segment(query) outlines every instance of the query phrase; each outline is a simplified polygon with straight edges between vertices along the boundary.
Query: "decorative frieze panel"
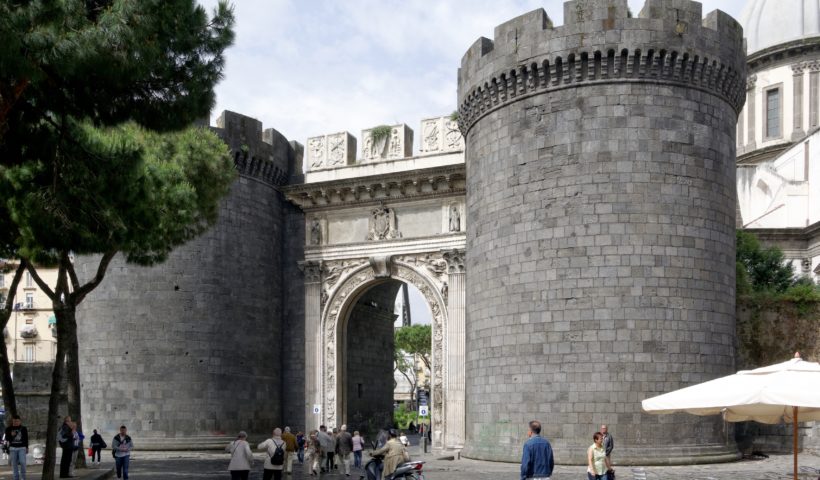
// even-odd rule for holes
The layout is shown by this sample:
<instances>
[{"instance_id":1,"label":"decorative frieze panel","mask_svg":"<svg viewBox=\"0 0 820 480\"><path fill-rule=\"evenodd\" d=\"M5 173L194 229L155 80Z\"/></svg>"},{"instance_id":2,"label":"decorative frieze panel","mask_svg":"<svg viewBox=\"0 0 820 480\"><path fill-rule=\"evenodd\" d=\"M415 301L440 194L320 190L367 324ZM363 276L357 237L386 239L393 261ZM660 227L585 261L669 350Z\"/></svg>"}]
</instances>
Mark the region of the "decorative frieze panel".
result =
<instances>
[{"instance_id":1,"label":"decorative frieze panel","mask_svg":"<svg viewBox=\"0 0 820 480\"><path fill-rule=\"evenodd\" d=\"M421 120L421 129L420 154L435 154L464 151L464 140L459 129L457 122L449 117L437 117Z\"/></svg>"},{"instance_id":2,"label":"decorative frieze panel","mask_svg":"<svg viewBox=\"0 0 820 480\"><path fill-rule=\"evenodd\" d=\"M372 132L380 127L368 129L362 131L362 140L363 138L361 157L365 163L404 158L412 156L413 132L407 125L403 124L390 126L390 133L383 137L374 139Z\"/></svg>"},{"instance_id":3,"label":"decorative frieze panel","mask_svg":"<svg viewBox=\"0 0 820 480\"><path fill-rule=\"evenodd\" d=\"M307 164L310 171L330 168L334 168L354 164L356 159L356 138L347 132L340 132L338 133L308 138L307 143Z\"/></svg>"},{"instance_id":4,"label":"decorative frieze panel","mask_svg":"<svg viewBox=\"0 0 820 480\"><path fill-rule=\"evenodd\" d=\"M383 240L401 238L401 234L396 227L396 223L395 210L381 205L372 210L369 220L369 230L367 240Z\"/></svg>"}]
</instances>

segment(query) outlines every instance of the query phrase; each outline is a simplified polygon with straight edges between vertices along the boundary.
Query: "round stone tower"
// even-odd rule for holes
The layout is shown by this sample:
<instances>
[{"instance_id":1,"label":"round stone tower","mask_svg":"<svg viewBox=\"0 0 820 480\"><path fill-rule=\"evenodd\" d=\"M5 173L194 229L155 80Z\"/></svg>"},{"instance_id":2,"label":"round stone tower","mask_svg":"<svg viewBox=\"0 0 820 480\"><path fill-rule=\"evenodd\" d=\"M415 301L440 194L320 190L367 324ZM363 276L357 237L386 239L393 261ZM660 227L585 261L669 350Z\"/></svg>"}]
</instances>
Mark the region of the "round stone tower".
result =
<instances>
[{"instance_id":1,"label":"round stone tower","mask_svg":"<svg viewBox=\"0 0 820 480\"><path fill-rule=\"evenodd\" d=\"M216 131L235 153L235 164L239 174L228 196L223 200L217 224L200 237L173 251L165 263L149 268L126 264L118 255L101 285L86 299L78 316L84 425L89 432L93 427L112 434L122 423L142 439L143 449L194 448L225 442L224 435L234 435L240 430L266 435L283 420L282 384L283 380L282 355L284 274L283 260L285 223L290 210L277 188L288 181L289 172L302 173L293 147L276 130L263 131L260 121L230 112L222 113ZM97 263L86 257L77 261L82 276L92 276ZM302 243L304 232L290 232ZM301 298L288 302L288 309Z\"/></svg>"},{"instance_id":2,"label":"round stone tower","mask_svg":"<svg viewBox=\"0 0 820 480\"><path fill-rule=\"evenodd\" d=\"M741 26L718 10L702 19L701 4L685 0L649 0L636 19L629 12L626 0L578 0L564 3L564 25L556 28L543 10L533 11L496 27L494 42L481 37L464 55L459 73L459 119L466 141L468 227L467 234L466 457L518 461L530 419L540 420L560 463L585 463L585 452L600 424L607 424L615 439L616 463L683 463L736 459L736 448L720 417L653 416L642 413L640 401L649 397L729 373L734 364L735 254L735 124L744 100L746 69Z\"/></svg>"}]
</instances>

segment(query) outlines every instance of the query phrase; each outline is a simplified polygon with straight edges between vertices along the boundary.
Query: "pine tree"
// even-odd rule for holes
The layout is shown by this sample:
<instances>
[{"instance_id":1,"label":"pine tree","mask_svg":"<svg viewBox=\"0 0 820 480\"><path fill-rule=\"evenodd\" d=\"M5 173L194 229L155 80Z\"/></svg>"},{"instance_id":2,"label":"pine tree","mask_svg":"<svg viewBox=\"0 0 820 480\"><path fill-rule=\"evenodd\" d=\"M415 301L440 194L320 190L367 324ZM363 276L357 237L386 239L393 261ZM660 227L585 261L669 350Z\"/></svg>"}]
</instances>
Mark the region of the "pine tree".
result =
<instances>
[{"instance_id":1,"label":"pine tree","mask_svg":"<svg viewBox=\"0 0 820 480\"><path fill-rule=\"evenodd\" d=\"M150 264L163 261L173 248L200 234L216 220L220 198L226 194L236 174L225 145L207 130L190 125L207 116L214 102L213 87L220 80L224 64L223 53L233 40L233 12L224 2L210 16L192 0L87 0L0 2L0 135L0 223L5 229L0 242L15 252L43 291L50 296L57 321L57 353L52 378L49 419L58 418L59 386L67 374L69 414L81 424L76 307L103 280L109 262L119 252L131 263ZM77 277L71 260L73 254L101 256L96 276L84 283ZM49 424L43 479L53 479L56 447L56 422ZM35 264L58 267L57 285L49 286L39 277Z\"/></svg>"}]
</instances>

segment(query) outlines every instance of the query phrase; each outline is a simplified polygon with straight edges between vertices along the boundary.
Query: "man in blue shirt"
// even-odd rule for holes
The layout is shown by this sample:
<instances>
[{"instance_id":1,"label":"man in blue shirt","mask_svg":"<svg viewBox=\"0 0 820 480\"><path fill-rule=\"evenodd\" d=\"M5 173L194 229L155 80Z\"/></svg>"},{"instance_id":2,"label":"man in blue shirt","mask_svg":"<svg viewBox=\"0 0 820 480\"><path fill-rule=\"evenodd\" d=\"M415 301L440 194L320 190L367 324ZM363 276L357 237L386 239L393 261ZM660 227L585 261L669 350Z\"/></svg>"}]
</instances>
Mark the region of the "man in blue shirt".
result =
<instances>
[{"instance_id":1,"label":"man in blue shirt","mask_svg":"<svg viewBox=\"0 0 820 480\"><path fill-rule=\"evenodd\" d=\"M554 460L551 446L548 440L540 436L541 428L540 422L532 420L529 424L529 439L524 445L521 466L521 480L549 480L554 467Z\"/></svg>"}]
</instances>

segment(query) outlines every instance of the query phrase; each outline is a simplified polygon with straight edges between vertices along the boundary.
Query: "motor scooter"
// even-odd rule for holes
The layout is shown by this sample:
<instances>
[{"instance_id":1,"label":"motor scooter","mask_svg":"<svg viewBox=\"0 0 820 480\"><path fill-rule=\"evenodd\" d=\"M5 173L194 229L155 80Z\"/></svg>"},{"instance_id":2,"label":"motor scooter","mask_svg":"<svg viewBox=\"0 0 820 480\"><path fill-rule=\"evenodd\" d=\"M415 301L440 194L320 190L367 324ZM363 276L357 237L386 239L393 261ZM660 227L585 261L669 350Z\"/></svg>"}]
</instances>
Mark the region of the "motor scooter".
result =
<instances>
[{"instance_id":1,"label":"motor scooter","mask_svg":"<svg viewBox=\"0 0 820 480\"><path fill-rule=\"evenodd\" d=\"M424 480L423 469L424 461L412 461L401 464L393 474L383 477L382 480ZM360 476L360 480L378 480L383 462L383 456L374 456L364 465L364 470L365 474Z\"/></svg>"}]
</instances>

